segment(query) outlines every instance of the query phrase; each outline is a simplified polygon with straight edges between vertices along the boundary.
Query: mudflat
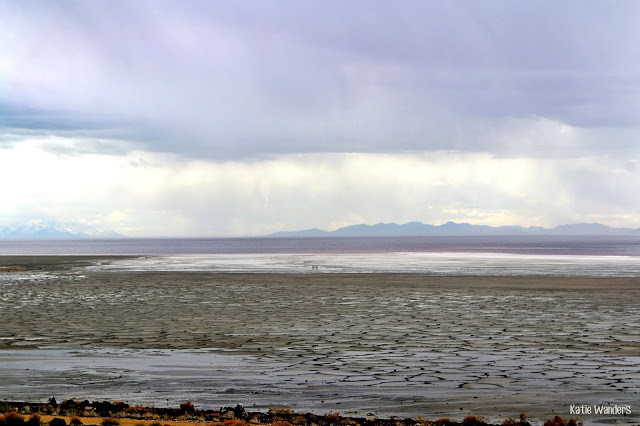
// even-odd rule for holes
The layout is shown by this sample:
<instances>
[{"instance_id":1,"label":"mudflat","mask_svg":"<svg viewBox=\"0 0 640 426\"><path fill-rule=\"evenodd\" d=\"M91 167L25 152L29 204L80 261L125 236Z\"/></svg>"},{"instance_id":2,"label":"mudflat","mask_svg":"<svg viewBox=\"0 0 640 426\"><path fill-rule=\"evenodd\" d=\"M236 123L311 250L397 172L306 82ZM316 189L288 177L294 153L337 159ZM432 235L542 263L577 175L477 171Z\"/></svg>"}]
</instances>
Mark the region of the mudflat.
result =
<instances>
[{"instance_id":1,"label":"mudflat","mask_svg":"<svg viewBox=\"0 0 640 426\"><path fill-rule=\"evenodd\" d=\"M86 265L110 261L105 257L6 257L0 258L0 265L27 269L0 272L0 382L0 400L45 400L49 398L117 399L135 403L171 405L188 400L201 407L213 408L241 403L254 410L278 406L303 411L385 416L463 417L468 414L500 419L525 411L531 418L571 417L571 406L629 405L632 415L613 417L593 414L577 416L593 423L614 421L636 423L640 416L640 278L426 276L395 274L229 274L194 272L134 272L87 270Z\"/></svg>"}]
</instances>

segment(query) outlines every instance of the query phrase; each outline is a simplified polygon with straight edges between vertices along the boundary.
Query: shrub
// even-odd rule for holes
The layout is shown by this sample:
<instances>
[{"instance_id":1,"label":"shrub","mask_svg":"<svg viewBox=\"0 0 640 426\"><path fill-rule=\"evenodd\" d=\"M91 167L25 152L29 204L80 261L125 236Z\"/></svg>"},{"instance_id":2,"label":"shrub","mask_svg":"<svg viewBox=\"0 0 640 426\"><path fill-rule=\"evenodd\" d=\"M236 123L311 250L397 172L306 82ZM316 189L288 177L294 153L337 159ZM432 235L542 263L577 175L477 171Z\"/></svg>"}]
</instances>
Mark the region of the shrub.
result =
<instances>
[{"instance_id":1,"label":"shrub","mask_svg":"<svg viewBox=\"0 0 640 426\"><path fill-rule=\"evenodd\" d=\"M184 413L195 413L196 410L194 405L190 402L192 401L188 401L180 405L180 410Z\"/></svg>"},{"instance_id":2,"label":"shrub","mask_svg":"<svg viewBox=\"0 0 640 426\"><path fill-rule=\"evenodd\" d=\"M422 416L418 415L416 419L415 419L418 424L426 426L432 425L429 419L427 418L423 418Z\"/></svg>"},{"instance_id":3,"label":"shrub","mask_svg":"<svg viewBox=\"0 0 640 426\"><path fill-rule=\"evenodd\" d=\"M106 418L101 422L102 426L120 426L120 421L116 419L110 418Z\"/></svg>"},{"instance_id":4,"label":"shrub","mask_svg":"<svg viewBox=\"0 0 640 426\"><path fill-rule=\"evenodd\" d=\"M563 418L560 416L555 416L552 420L548 420L548 421L544 423L544 426L582 426L582 422L577 419L571 419L567 420Z\"/></svg>"},{"instance_id":5,"label":"shrub","mask_svg":"<svg viewBox=\"0 0 640 426\"><path fill-rule=\"evenodd\" d=\"M462 423L463 426L478 426L484 425L488 424L484 421L475 416L468 416L466 417L465 417Z\"/></svg>"},{"instance_id":6,"label":"shrub","mask_svg":"<svg viewBox=\"0 0 640 426\"><path fill-rule=\"evenodd\" d=\"M67 426L67 425L64 419L60 418L53 418L49 423L50 426Z\"/></svg>"},{"instance_id":7,"label":"shrub","mask_svg":"<svg viewBox=\"0 0 640 426\"><path fill-rule=\"evenodd\" d=\"M79 417L77 416L72 416L70 420L70 426L82 426L83 424Z\"/></svg>"},{"instance_id":8,"label":"shrub","mask_svg":"<svg viewBox=\"0 0 640 426\"><path fill-rule=\"evenodd\" d=\"M41 424L41 419L40 415L36 414L33 414L25 423L26 426L40 426Z\"/></svg>"},{"instance_id":9,"label":"shrub","mask_svg":"<svg viewBox=\"0 0 640 426\"><path fill-rule=\"evenodd\" d=\"M325 416L324 416L327 420L336 421L340 420L341 418L340 414L338 413L328 413L330 414L325 414Z\"/></svg>"},{"instance_id":10,"label":"shrub","mask_svg":"<svg viewBox=\"0 0 640 426\"><path fill-rule=\"evenodd\" d=\"M10 412L0 416L0 426L23 426L25 422L24 417L16 412Z\"/></svg>"}]
</instances>

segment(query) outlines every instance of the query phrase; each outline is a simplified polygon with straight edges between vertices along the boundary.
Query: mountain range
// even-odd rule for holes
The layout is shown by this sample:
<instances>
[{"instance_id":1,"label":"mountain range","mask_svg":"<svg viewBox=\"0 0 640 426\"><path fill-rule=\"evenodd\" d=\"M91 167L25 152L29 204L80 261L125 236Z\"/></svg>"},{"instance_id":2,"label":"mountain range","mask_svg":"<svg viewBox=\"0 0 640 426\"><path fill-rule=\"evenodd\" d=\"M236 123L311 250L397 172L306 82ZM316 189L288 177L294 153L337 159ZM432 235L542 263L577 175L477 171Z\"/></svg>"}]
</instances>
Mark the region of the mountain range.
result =
<instances>
[{"instance_id":1,"label":"mountain range","mask_svg":"<svg viewBox=\"0 0 640 426\"><path fill-rule=\"evenodd\" d=\"M362 224L349 226L332 231L326 231L316 228L299 231L287 231L271 234L266 237L371 237L394 236L468 236L545 235L640 236L640 228L615 228L597 223L586 223L563 225L552 228L537 227L507 226L494 227L485 225L475 225L467 223L458 223L450 221L441 225L424 224L420 222L410 222L405 224L387 223L380 223L373 225ZM0 239L18 240L23 239L88 239L127 238L123 235L102 227L91 226L83 223L67 221L58 221L33 220L25 222L12 224L0 227Z\"/></svg>"},{"instance_id":2,"label":"mountain range","mask_svg":"<svg viewBox=\"0 0 640 426\"><path fill-rule=\"evenodd\" d=\"M640 236L640 228L615 228L597 223L586 223L563 225L552 228L537 227L507 226L494 227L485 225L476 225L449 221L441 225L432 225L419 222L410 222L405 224L387 223L381 223L374 225L359 224L340 228L334 231L324 231L316 228L299 231L286 231L267 235L271 237L331 237L335 236L356 237L401 236L440 236L507 235L591 235L614 236L633 235Z\"/></svg>"},{"instance_id":3,"label":"mountain range","mask_svg":"<svg viewBox=\"0 0 640 426\"><path fill-rule=\"evenodd\" d=\"M77 222L48 221L38 220L30 220L30 221L3 226L0 226L0 239L13 239L17 240L22 239L89 239L94 238L98 239L109 238L125 238L124 236L113 231L100 227L96 227Z\"/></svg>"}]
</instances>

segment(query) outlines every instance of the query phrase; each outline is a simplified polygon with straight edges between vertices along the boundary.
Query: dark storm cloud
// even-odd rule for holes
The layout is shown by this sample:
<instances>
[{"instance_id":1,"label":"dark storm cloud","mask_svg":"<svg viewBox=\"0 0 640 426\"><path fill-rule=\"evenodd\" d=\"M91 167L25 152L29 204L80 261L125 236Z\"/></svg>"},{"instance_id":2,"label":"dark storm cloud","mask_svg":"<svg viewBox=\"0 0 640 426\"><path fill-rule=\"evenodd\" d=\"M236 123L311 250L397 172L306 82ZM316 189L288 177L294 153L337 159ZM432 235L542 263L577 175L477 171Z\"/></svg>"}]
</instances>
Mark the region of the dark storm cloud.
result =
<instances>
[{"instance_id":1,"label":"dark storm cloud","mask_svg":"<svg viewBox=\"0 0 640 426\"><path fill-rule=\"evenodd\" d=\"M290 1L266 2L148 2L82 2L2 3L0 17L0 46L8 59L0 66L1 126L69 136L129 140L139 149L224 159L301 152L389 152L407 150L447 150L488 151L498 155L569 155L612 152L626 154L638 152L634 145L640 124L640 51L637 47L640 6L637 2L418 2L332 1L317 3ZM586 128L583 140L567 149L552 136L523 144L518 134L540 126L540 122ZM523 128L513 131L513 120ZM619 128L608 133L601 128ZM118 148L132 145L114 143Z\"/></svg>"}]
</instances>

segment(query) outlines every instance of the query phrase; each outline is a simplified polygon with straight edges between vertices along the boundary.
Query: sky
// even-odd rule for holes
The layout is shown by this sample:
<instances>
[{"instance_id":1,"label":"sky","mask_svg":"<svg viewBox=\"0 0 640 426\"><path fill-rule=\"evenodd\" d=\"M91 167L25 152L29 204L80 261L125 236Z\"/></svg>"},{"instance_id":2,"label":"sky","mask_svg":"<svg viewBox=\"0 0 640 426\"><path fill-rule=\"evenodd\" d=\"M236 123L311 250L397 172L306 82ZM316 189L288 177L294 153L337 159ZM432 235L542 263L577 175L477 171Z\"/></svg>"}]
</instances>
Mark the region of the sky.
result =
<instances>
[{"instance_id":1,"label":"sky","mask_svg":"<svg viewBox=\"0 0 640 426\"><path fill-rule=\"evenodd\" d=\"M37 219L74 221L106 227L131 237L173 237L251 236L316 227L327 230L360 223L420 221L437 225L449 221L494 225L552 226L593 221L617 227L640 228L640 2L634 1L411 1L192 1L0 1L0 191L0 225Z\"/></svg>"}]
</instances>

